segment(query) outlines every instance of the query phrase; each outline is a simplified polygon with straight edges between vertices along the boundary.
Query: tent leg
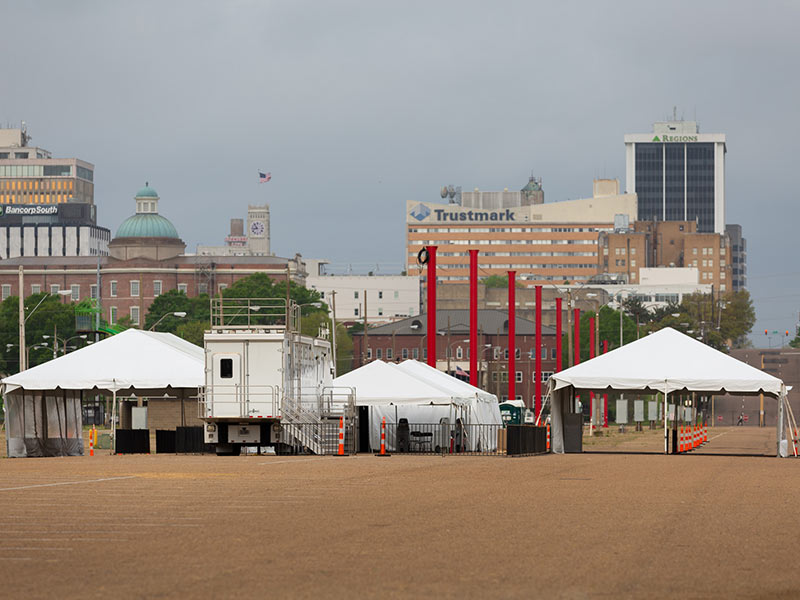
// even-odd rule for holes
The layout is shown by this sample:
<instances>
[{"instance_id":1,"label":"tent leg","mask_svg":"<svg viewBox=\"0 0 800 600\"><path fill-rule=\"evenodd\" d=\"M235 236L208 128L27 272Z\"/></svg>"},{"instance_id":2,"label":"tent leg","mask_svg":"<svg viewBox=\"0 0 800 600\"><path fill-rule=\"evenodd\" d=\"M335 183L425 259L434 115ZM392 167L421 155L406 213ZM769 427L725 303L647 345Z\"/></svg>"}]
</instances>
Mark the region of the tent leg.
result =
<instances>
[{"instance_id":1,"label":"tent leg","mask_svg":"<svg viewBox=\"0 0 800 600\"><path fill-rule=\"evenodd\" d=\"M117 403L116 390L112 390L112 438L111 453L112 455L116 453L116 425Z\"/></svg>"},{"instance_id":2,"label":"tent leg","mask_svg":"<svg viewBox=\"0 0 800 600\"><path fill-rule=\"evenodd\" d=\"M665 455L669 453L668 430L668 418L667 420L668 412L667 408L668 398L668 393L665 385L664 399L663 408L664 430L664 453Z\"/></svg>"}]
</instances>

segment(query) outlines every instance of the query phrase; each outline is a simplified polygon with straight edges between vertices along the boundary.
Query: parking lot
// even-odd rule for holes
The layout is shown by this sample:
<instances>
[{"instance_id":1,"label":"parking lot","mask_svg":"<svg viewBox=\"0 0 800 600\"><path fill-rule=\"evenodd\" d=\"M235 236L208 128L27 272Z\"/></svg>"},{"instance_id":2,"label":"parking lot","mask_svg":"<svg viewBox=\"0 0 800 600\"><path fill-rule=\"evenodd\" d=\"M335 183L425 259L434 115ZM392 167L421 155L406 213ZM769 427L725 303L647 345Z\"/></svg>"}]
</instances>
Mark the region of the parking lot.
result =
<instances>
[{"instance_id":1,"label":"parking lot","mask_svg":"<svg viewBox=\"0 0 800 600\"><path fill-rule=\"evenodd\" d=\"M796 553L799 461L774 459L774 429L742 427L711 430L709 445L683 457L658 455L664 432L655 431L591 441L585 454L520 458L411 456L302 457L181 455L111 456L100 451L93 457L0 460L0 584L6 597L44 598L245 597L263 596L296 597L492 597L767 597L797 595L800 585L791 567Z\"/></svg>"}]
</instances>

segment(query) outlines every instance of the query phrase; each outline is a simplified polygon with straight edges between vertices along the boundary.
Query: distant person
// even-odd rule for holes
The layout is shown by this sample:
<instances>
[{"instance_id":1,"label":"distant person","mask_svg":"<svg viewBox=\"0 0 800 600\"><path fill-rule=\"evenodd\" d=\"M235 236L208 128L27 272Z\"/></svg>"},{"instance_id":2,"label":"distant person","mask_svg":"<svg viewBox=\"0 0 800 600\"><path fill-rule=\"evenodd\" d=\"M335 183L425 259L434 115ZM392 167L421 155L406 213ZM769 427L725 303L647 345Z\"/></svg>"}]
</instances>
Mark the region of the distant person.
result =
<instances>
[{"instance_id":1,"label":"distant person","mask_svg":"<svg viewBox=\"0 0 800 600\"><path fill-rule=\"evenodd\" d=\"M742 413L740 413L736 426L743 426L744 418L744 414Z\"/></svg>"}]
</instances>

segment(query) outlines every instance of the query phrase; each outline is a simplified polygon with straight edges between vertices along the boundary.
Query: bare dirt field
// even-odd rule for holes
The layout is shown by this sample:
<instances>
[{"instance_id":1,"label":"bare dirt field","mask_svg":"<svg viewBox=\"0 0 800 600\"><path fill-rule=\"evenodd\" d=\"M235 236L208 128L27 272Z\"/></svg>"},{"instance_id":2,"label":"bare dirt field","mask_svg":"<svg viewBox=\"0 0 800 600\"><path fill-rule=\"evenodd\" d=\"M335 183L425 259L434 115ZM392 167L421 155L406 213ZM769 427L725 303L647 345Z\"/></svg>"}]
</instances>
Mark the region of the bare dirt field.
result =
<instances>
[{"instance_id":1,"label":"bare dirt field","mask_svg":"<svg viewBox=\"0 0 800 600\"><path fill-rule=\"evenodd\" d=\"M0 460L0 596L10 598L252 598L257 597L322 598L367 597L742 598L797 597L800 591L796 565L798 530L795 520L800 499L800 460L773 458L775 430L742 427L712 430L709 445L686 456L659 456L663 432L617 435L588 441L585 454L521 458L409 456L304 457L112 456L100 451L95 457Z\"/></svg>"}]
</instances>

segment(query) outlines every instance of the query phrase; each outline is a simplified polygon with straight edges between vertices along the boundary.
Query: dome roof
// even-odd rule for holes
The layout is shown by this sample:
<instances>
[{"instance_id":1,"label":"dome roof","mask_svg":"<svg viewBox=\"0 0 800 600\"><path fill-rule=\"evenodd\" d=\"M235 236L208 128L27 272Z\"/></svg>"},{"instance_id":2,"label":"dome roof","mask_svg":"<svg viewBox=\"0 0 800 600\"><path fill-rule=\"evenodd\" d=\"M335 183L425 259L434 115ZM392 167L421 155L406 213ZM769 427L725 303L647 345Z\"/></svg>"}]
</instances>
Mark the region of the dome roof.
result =
<instances>
[{"instance_id":1,"label":"dome roof","mask_svg":"<svg viewBox=\"0 0 800 600\"><path fill-rule=\"evenodd\" d=\"M127 218L120 226L116 235L117 238L128 237L156 237L180 239L177 231L173 224L166 218L157 214L148 214L140 213ZM141 190L137 196L141 196ZM149 189L145 187L143 191Z\"/></svg>"},{"instance_id":2,"label":"dome roof","mask_svg":"<svg viewBox=\"0 0 800 600\"><path fill-rule=\"evenodd\" d=\"M156 191L147 185L138 191L135 197L138 198L150 197L154 198L158 198L158 195Z\"/></svg>"}]
</instances>

